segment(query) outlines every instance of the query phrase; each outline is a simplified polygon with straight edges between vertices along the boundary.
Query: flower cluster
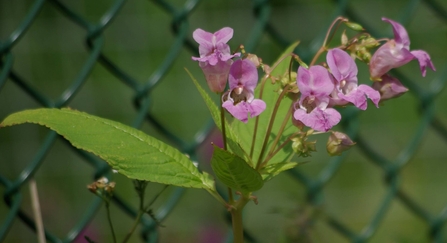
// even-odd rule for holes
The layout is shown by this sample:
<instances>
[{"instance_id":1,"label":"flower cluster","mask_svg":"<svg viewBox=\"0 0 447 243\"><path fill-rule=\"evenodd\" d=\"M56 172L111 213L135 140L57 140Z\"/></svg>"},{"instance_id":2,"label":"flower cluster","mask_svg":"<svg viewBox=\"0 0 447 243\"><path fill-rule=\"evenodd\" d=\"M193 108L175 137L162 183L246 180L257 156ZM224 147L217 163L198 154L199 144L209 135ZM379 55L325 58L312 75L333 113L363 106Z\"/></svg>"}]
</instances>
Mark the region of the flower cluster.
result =
<instances>
[{"instance_id":1,"label":"flower cluster","mask_svg":"<svg viewBox=\"0 0 447 243\"><path fill-rule=\"evenodd\" d=\"M366 34L363 38L353 38L350 42L345 35L341 46L330 49L324 45L322 50L327 51L325 64L308 66L301 62L296 75L296 85L301 95L298 100L294 102L294 110L293 117L295 121L320 132L327 132L341 121L341 114L333 107L344 106L351 104L362 110L367 109L367 99L371 100L375 106L379 108L379 102L399 96L409 90L388 73L391 69L399 67L414 59L418 60L422 74L425 77L427 67L436 70L430 58L425 51L419 50L409 51L410 40L404 27L398 23L386 18L381 19L392 26L394 33L394 39L388 40L371 55L370 50L378 46L380 42ZM227 42L232 38L233 30L226 26L213 34L199 29L193 32L193 37L199 44L200 57L195 57L191 59L198 61L205 75L208 85L213 92L222 93L222 107L239 120L247 122L249 117L255 117L265 110L266 106L264 101L254 98L254 90L258 81L257 67L259 63L256 56L251 54L241 57L240 53L231 54ZM369 66L370 76L373 82L371 86L358 83L356 59L366 62ZM363 29L358 24L349 25L357 30ZM228 79L229 83L229 90L223 93ZM231 60L234 58L242 58L235 61ZM340 18L344 21L348 20Z\"/></svg>"},{"instance_id":2,"label":"flower cluster","mask_svg":"<svg viewBox=\"0 0 447 243\"><path fill-rule=\"evenodd\" d=\"M265 110L266 106L265 102L259 99L254 99L254 90L257 86L258 78L257 68L250 58L234 60L231 59L235 57L240 57L240 53L230 54L230 48L227 43L232 37L233 31L230 27L226 27L219 30L213 34L200 29L194 30L193 37L199 44L199 51L200 57L192 57L193 60L198 61L205 75L208 85L212 92L223 93L228 79L230 89L222 95L223 107L236 118L246 123L249 117L253 117L257 116Z\"/></svg>"},{"instance_id":3,"label":"flower cluster","mask_svg":"<svg viewBox=\"0 0 447 243\"><path fill-rule=\"evenodd\" d=\"M371 78L375 82L371 87L363 84L359 85L357 77L358 69L354 60L351 55L339 48L334 48L327 51L326 61L328 68L318 65L312 66L309 68L299 67L297 77L297 85L301 93L299 101L295 104L296 110L294 114L294 118L309 127L315 130L325 132L329 130L341 120L341 116L339 112L331 107L338 106L344 106L350 103L362 110L367 109L367 97L378 107L379 101L383 101L391 98L397 97L409 90L398 81L387 73L392 69L399 67L414 59L419 61L422 76L426 75L426 67L436 70L427 52L421 50L409 51L410 40L404 27L398 23L383 17L383 20L391 24L394 32L395 38L388 41L376 50L369 61L369 67ZM352 48L355 50L360 48Z\"/></svg>"}]
</instances>

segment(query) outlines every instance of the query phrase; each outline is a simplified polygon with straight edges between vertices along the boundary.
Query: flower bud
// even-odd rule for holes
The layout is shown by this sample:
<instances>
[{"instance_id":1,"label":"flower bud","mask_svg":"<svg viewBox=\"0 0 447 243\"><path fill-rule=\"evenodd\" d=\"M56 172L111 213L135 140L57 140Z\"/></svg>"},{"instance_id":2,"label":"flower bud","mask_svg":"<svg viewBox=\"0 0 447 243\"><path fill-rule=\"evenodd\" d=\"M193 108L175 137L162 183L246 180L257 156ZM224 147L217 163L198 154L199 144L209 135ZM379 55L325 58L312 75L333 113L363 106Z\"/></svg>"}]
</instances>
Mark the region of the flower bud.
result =
<instances>
[{"instance_id":1,"label":"flower bud","mask_svg":"<svg viewBox=\"0 0 447 243\"><path fill-rule=\"evenodd\" d=\"M344 22L345 25L349 28L356 31L363 31L364 29L360 24L352 22Z\"/></svg>"},{"instance_id":2,"label":"flower bud","mask_svg":"<svg viewBox=\"0 0 447 243\"><path fill-rule=\"evenodd\" d=\"M375 38L371 37L367 37L367 38L362 40L362 45L368 49L374 48L380 45L379 44L379 43Z\"/></svg>"},{"instance_id":3,"label":"flower bud","mask_svg":"<svg viewBox=\"0 0 447 243\"><path fill-rule=\"evenodd\" d=\"M308 139L306 137L302 138L294 138L292 139L293 143L292 144L292 148L297 155L301 157L307 157L311 156L311 152L315 152L316 150L316 141L309 142L305 141Z\"/></svg>"},{"instance_id":4,"label":"flower bud","mask_svg":"<svg viewBox=\"0 0 447 243\"><path fill-rule=\"evenodd\" d=\"M403 94L408 91L408 88L407 88L397 79L388 75L389 74L386 74L381 77L382 81L373 83L372 88L380 92L381 98L380 100L382 101L401 96Z\"/></svg>"},{"instance_id":5,"label":"flower bud","mask_svg":"<svg viewBox=\"0 0 447 243\"><path fill-rule=\"evenodd\" d=\"M248 60L252 62L257 68L261 66L262 62L262 59L261 59L254 54L251 54L249 53L246 58Z\"/></svg>"},{"instance_id":6,"label":"flower bud","mask_svg":"<svg viewBox=\"0 0 447 243\"><path fill-rule=\"evenodd\" d=\"M335 131L331 131L331 135L329 137L326 148L327 148L327 152L332 156L339 155L350 148L355 144L346 134L339 132Z\"/></svg>"}]
</instances>

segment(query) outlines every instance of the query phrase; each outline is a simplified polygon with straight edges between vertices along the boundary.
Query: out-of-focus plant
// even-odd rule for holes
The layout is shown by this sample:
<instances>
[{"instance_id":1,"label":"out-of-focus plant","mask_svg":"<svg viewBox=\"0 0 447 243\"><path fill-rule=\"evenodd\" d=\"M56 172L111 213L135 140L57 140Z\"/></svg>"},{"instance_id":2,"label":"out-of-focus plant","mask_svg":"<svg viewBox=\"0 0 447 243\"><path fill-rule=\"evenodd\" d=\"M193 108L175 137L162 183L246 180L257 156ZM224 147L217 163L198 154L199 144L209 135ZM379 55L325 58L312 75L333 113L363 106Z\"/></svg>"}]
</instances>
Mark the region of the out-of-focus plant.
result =
<instances>
[{"instance_id":1,"label":"out-of-focus plant","mask_svg":"<svg viewBox=\"0 0 447 243\"><path fill-rule=\"evenodd\" d=\"M243 46L239 46L236 52L232 53L227 42L233 37L233 29L226 27L212 34L200 29L193 31L193 37L199 44L199 57L191 58L199 63L210 90L220 95L221 105L216 105L194 77L187 71L205 102L216 125L223 133L223 149L215 145L211 163L214 174L228 189L227 201L217 192L214 178L206 172L200 172L189 157L176 149L138 130L119 123L70 109L40 109L23 111L8 116L0 125L4 127L25 123L34 123L48 127L60 134L77 148L91 152L108 162L113 169L131 179L135 179L135 187L140 198L140 213L136 220L137 223L143 213L150 213L149 206L144 206L144 190L148 181L169 185L202 189L207 191L230 212L232 219L234 242L244 243L242 212L245 206L251 201L257 202L254 192L260 190L266 182L282 172L293 168L300 164L299 158L311 156L316 150L316 142L308 139L317 134L330 133L327 143L327 152L331 155L339 155L355 144L346 134L332 129L343 119L337 109L350 105L366 111L368 98L377 108L382 101L398 97L409 90L395 78L388 74L389 70L403 65L414 59L418 61L423 77L427 67L436 70L428 54L420 50L410 51L408 34L401 24L385 18L381 19L391 24L395 35L394 39L376 39L363 30L361 26L339 16L330 27L323 44L310 63L305 63L293 52L299 42L292 44L272 65L266 65L254 54L246 53ZM88 186L90 190L105 200L107 208L114 184L102 179ZM365 63L369 68L372 85L359 84L357 76L358 72L356 61ZM344 25L357 33L350 37L343 31L339 46L330 45L334 35ZM317 63L322 54L326 54L325 62ZM123 241L127 241L135 228L134 226ZM299 66L296 71L292 68L295 61ZM236 119L228 121L230 115ZM263 72L260 80L258 72ZM229 89L225 90L228 82Z\"/></svg>"}]
</instances>

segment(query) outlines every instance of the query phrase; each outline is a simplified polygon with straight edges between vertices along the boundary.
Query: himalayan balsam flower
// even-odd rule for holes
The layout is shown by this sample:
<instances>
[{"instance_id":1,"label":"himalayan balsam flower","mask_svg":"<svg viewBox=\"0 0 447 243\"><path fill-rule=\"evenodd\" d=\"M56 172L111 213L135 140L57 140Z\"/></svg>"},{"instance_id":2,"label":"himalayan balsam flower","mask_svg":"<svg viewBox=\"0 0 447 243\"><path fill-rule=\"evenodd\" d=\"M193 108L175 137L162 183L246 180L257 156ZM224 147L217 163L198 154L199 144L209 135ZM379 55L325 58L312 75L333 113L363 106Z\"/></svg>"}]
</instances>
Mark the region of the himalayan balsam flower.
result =
<instances>
[{"instance_id":1,"label":"himalayan balsam flower","mask_svg":"<svg viewBox=\"0 0 447 243\"><path fill-rule=\"evenodd\" d=\"M265 102L259 99L254 99L254 90L258 81L258 75L256 67L252 62L247 59L236 60L231 67L229 75L229 84L230 90L225 93L222 98L224 102L222 105L226 110L236 118L246 123L248 120L248 116L253 117L257 116L265 110L266 106Z\"/></svg>"},{"instance_id":2,"label":"himalayan balsam flower","mask_svg":"<svg viewBox=\"0 0 447 243\"><path fill-rule=\"evenodd\" d=\"M200 57L192 57L192 59L199 62L199 66L201 67L211 91L219 93L224 91L226 84L230 67L233 62L231 59L235 56L239 56L239 54L231 55L230 48L226 43L233 37L233 28L225 27L212 34L201 29L196 29L193 33L193 37L196 42L199 43L199 51Z\"/></svg>"},{"instance_id":3,"label":"himalayan balsam flower","mask_svg":"<svg viewBox=\"0 0 447 243\"><path fill-rule=\"evenodd\" d=\"M315 130L325 132L329 130L341 120L341 116L339 112L332 108L327 108L330 100L330 95L334 89L334 84L331 76L327 69L322 66L312 66L308 69L301 67L298 68L297 79L297 85L301 93L300 99L298 103L299 107L294 113L294 118L300 121L305 125Z\"/></svg>"},{"instance_id":4,"label":"himalayan balsam flower","mask_svg":"<svg viewBox=\"0 0 447 243\"><path fill-rule=\"evenodd\" d=\"M370 98L377 107L380 99L380 93L367 85L358 85L357 75L358 69L354 61L349 54L342 50L337 48L328 51L327 56L327 63L336 81L331 101L331 105L344 105L350 102L363 111L367 108L367 97Z\"/></svg>"},{"instance_id":5,"label":"himalayan balsam flower","mask_svg":"<svg viewBox=\"0 0 447 243\"><path fill-rule=\"evenodd\" d=\"M369 67L372 80L376 80L380 81L382 76L392 69L403 65L414 59L417 59L419 63L422 76L426 76L426 68L427 66L435 71L435 68L427 52L419 50L410 51L409 47L410 45L410 40L407 32L401 24L386 18L382 18L382 20L391 23L395 37L384 44L374 53L370 61Z\"/></svg>"},{"instance_id":6,"label":"himalayan balsam flower","mask_svg":"<svg viewBox=\"0 0 447 243\"><path fill-rule=\"evenodd\" d=\"M382 101L401 96L403 94L408 91L408 88L407 88L397 79L388 75L389 74L386 74L382 76L382 81L380 82L375 82L372 86L375 90L379 91L381 96L380 100Z\"/></svg>"}]
</instances>

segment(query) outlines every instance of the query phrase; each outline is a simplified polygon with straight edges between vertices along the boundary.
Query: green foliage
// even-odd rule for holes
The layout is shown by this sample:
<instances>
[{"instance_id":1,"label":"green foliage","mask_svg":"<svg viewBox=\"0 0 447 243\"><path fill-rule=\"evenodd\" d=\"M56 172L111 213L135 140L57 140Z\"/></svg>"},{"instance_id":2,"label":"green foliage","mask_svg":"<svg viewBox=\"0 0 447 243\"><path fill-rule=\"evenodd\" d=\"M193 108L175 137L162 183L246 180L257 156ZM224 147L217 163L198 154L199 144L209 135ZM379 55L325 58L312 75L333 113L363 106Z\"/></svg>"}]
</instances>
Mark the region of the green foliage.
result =
<instances>
[{"instance_id":1,"label":"green foliage","mask_svg":"<svg viewBox=\"0 0 447 243\"><path fill-rule=\"evenodd\" d=\"M263 180L261 176L255 169L250 166L240 157L218 147L214 146L213 156L211 161L211 165L213 170L218 178L227 186L240 192L247 193L259 190L263 185Z\"/></svg>"},{"instance_id":2,"label":"green foliage","mask_svg":"<svg viewBox=\"0 0 447 243\"><path fill-rule=\"evenodd\" d=\"M276 163L268 165L265 167L260 171L262 177L264 181L267 181L273 178L273 177L286 170L292 169L293 168L304 163L305 162L299 162L301 163L295 162L279 162L281 163Z\"/></svg>"},{"instance_id":3,"label":"green foliage","mask_svg":"<svg viewBox=\"0 0 447 243\"><path fill-rule=\"evenodd\" d=\"M28 110L9 115L0 125L2 127L26 123L38 124L52 129L69 141L74 147L88 151L100 157L110 164L113 169L130 178L183 187L201 188L214 192L214 181L207 173L200 173L188 157L176 149L138 130L123 124L70 109L44 109Z\"/></svg>"}]
</instances>

